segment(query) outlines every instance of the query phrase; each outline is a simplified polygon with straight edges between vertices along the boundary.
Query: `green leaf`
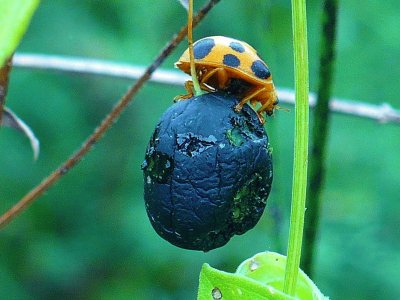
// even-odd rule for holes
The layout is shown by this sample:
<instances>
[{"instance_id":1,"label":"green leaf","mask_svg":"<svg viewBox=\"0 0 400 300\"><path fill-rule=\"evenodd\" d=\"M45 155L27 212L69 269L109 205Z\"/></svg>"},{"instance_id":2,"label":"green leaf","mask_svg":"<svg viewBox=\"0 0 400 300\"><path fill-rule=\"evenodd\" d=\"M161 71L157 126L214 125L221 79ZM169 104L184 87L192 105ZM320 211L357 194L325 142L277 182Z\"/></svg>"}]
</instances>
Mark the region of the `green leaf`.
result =
<instances>
[{"instance_id":1,"label":"green leaf","mask_svg":"<svg viewBox=\"0 0 400 300\"><path fill-rule=\"evenodd\" d=\"M268 299L275 300L290 300L295 299L282 293L271 286L268 286L248 277L238 274L234 274L220 271L211 267L207 264L204 264L201 271L199 288L198 293L198 300L240 299L243 300L264 300Z\"/></svg>"},{"instance_id":2,"label":"green leaf","mask_svg":"<svg viewBox=\"0 0 400 300\"><path fill-rule=\"evenodd\" d=\"M39 0L0 0L0 10L1 14L0 19L0 66L4 65L5 61L10 57L17 47L22 37L26 31L30 22L32 16L39 3Z\"/></svg>"},{"instance_id":3,"label":"green leaf","mask_svg":"<svg viewBox=\"0 0 400 300\"><path fill-rule=\"evenodd\" d=\"M273 287L278 290L283 290L283 286L287 257L274 252L261 252L251 258L246 260L240 264L236 272L236 273L253 279L259 282ZM299 270L295 295L296 299L314 299L312 300L326 299L308 276L301 270Z\"/></svg>"},{"instance_id":4,"label":"green leaf","mask_svg":"<svg viewBox=\"0 0 400 300\"><path fill-rule=\"evenodd\" d=\"M261 252L241 263L235 273L229 273L217 270L211 267L207 263L203 265L200 276L200 282L198 294L198 300L218 299L227 300L231 299L250 300L277 300L303 299L312 300L327 300L307 275L303 271L299 270L296 289L294 298L282 292L285 273L286 257L277 253L271 252Z\"/></svg>"}]
</instances>

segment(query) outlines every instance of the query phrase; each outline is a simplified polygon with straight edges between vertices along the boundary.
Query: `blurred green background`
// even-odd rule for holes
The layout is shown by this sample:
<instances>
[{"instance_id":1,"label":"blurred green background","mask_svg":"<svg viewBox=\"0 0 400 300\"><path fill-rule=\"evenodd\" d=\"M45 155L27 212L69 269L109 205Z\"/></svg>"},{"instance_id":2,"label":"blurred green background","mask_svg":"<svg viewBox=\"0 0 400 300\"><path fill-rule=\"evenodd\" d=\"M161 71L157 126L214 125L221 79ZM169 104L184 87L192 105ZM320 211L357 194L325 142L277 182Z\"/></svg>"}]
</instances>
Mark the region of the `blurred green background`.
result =
<instances>
[{"instance_id":1,"label":"blurred green background","mask_svg":"<svg viewBox=\"0 0 400 300\"><path fill-rule=\"evenodd\" d=\"M182 87L148 83L114 126L82 162L12 223L0 232L0 299L195 299L200 268L205 261L222 270L233 272L242 260L264 250L286 252L292 176L294 111L278 111L266 126L274 152L274 183L266 210L259 224L245 235L235 237L224 247L205 253L176 248L157 236L148 221L143 202L142 164L146 145L159 117L171 105L173 97L184 91ZM335 114L332 118L327 159L327 174L314 280L320 289L333 299L400 299L400 254L399 225L400 198L400 125L380 124L370 120ZM0 129L0 208L3 213L78 148L132 82L126 80L15 68L12 72L7 105L30 125L41 141L41 153L38 161L34 163L28 141L13 129ZM144 1L80 1L44 0L40 6L18 51L97 58L143 66L148 65L170 38L186 22L186 13L176 0ZM336 72L333 91L334 96L378 104L384 101L400 109L400 25L398 0L382 1L340 1ZM259 51L269 64L278 87L293 88L293 62L290 1L238 0L222 0L195 31L195 39L210 35L225 35L247 41ZM318 82L318 49L320 34L321 1L311 0L308 4L311 90L315 90ZM161 67L170 70L186 46L184 42ZM195 7L201 7L205 2L198 0Z\"/></svg>"}]
</instances>

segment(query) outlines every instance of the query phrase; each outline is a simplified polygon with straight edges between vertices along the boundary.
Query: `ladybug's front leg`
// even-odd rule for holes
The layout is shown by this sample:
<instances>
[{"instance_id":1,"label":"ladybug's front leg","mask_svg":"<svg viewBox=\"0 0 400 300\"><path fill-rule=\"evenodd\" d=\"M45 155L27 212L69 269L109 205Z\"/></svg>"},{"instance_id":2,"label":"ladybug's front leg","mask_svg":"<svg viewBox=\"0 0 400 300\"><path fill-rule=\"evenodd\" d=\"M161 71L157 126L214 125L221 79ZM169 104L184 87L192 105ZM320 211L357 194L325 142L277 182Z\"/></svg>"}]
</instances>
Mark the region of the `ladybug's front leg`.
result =
<instances>
[{"instance_id":1,"label":"ladybug's front leg","mask_svg":"<svg viewBox=\"0 0 400 300\"><path fill-rule=\"evenodd\" d=\"M193 82L190 80L189 80L185 82L184 86L188 93L185 95L179 95L174 98L174 102L178 102L179 101L188 99L193 97L194 93Z\"/></svg>"},{"instance_id":2,"label":"ladybug's front leg","mask_svg":"<svg viewBox=\"0 0 400 300\"><path fill-rule=\"evenodd\" d=\"M205 73L202 77L200 83L203 86L207 84L215 89L219 89L220 90L225 89L228 83L229 79L228 75L225 69L225 68L220 67L211 70ZM214 74L216 76L213 78Z\"/></svg>"},{"instance_id":3,"label":"ladybug's front leg","mask_svg":"<svg viewBox=\"0 0 400 300\"><path fill-rule=\"evenodd\" d=\"M266 91L266 88L264 87L262 88L258 88L255 90L254 91L252 90L235 106L235 110L238 112L242 109L245 104L250 101L251 103L256 102L253 98L254 98L261 93L262 93ZM257 111L257 115L261 123L264 124L265 121L262 115L262 113L263 111L258 110L260 111Z\"/></svg>"},{"instance_id":4,"label":"ladybug's front leg","mask_svg":"<svg viewBox=\"0 0 400 300\"><path fill-rule=\"evenodd\" d=\"M242 109L245 104L250 101L254 98L261 93L266 91L267 90L263 87L264 88L257 88L256 90L252 90L241 100L239 104L236 105L235 110L238 112Z\"/></svg>"}]
</instances>

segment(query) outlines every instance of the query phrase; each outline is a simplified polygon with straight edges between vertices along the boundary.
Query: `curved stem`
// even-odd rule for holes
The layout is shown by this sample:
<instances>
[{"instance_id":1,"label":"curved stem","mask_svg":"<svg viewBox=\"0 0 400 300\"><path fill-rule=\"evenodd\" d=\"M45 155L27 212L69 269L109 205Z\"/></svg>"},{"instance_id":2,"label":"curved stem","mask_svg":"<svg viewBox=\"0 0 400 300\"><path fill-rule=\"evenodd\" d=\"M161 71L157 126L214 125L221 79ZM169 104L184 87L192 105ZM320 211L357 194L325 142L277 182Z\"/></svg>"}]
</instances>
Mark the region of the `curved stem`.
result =
<instances>
[{"instance_id":1,"label":"curved stem","mask_svg":"<svg viewBox=\"0 0 400 300\"><path fill-rule=\"evenodd\" d=\"M294 156L293 174L292 203L290 224L288 248L287 260L283 291L291 296L295 294L300 261L304 220L307 176L308 144L308 112L309 108L308 99L309 82L308 77L308 55L307 38L306 5L305 0L292 0L292 11L294 54L295 84L296 101L295 106L295 133Z\"/></svg>"}]
</instances>

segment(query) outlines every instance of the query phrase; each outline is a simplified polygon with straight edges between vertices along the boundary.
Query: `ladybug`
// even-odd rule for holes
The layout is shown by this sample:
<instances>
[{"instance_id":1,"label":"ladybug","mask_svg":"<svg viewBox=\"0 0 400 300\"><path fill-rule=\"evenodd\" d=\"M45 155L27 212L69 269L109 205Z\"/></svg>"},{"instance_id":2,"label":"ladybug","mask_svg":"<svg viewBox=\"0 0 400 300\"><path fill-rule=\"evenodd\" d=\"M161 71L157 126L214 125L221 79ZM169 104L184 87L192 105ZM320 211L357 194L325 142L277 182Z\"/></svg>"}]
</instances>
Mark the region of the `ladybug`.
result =
<instances>
[{"instance_id":1,"label":"ladybug","mask_svg":"<svg viewBox=\"0 0 400 300\"><path fill-rule=\"evenodd\" d=\"M278 101L276 91L269 68L257 53L253 47L246 43L232 38L221 36L210 36L196 41L193 45L195 66L201 89L210 92L221 90L242 97L241 101L236 105L235 110L240 111L244 105L248 102L255 106L258 101L262 105L256 110L261 122L263 122L262 112L270 116L277 107ZM175 67L190 75L190 62L189 49L187 49L175 64ZM193 97L193 82L189 80L185 82L185 87L189 94L175 97L177 100L186 99Z\"/></svg>"}]
</instances>

